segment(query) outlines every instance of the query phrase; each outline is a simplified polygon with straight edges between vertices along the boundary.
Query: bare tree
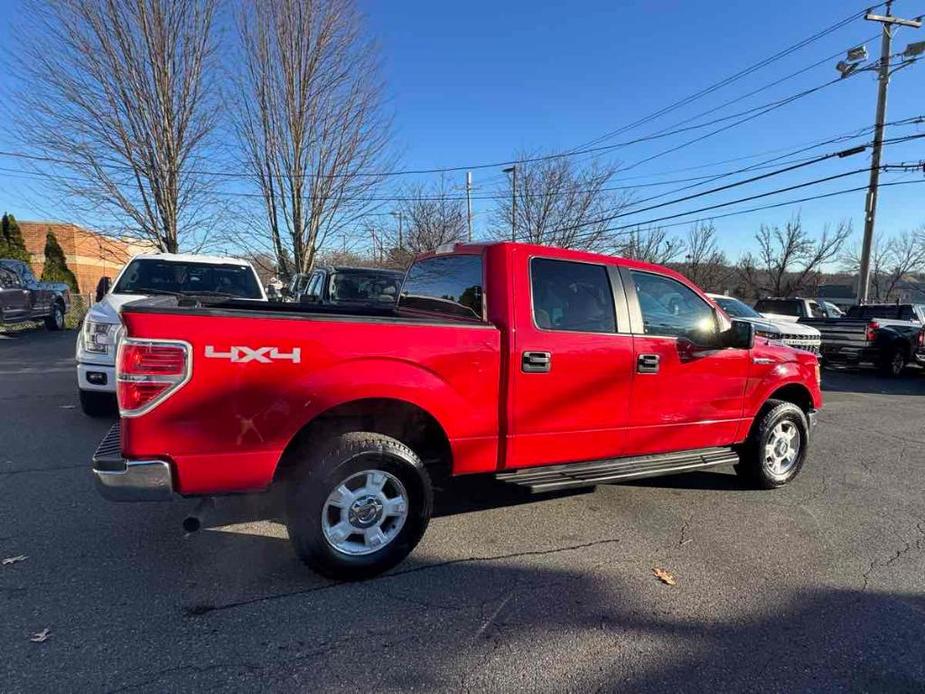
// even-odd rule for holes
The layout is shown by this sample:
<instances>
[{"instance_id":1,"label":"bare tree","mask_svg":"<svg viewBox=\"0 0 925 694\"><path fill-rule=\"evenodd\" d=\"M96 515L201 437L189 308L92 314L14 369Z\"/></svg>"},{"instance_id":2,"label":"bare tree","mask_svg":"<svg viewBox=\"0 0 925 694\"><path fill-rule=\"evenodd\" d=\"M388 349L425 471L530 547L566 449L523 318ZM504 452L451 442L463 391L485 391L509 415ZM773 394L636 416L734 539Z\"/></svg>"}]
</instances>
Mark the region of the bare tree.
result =
<instances>
[{"instance_id":1,"label":"bare tree","mask_svg":"<svg viewBox=\"0 0 925 694\"><path fill-rule=\"evenodd\" d=\"M145 239L164 251L178 251L181 233L201 227L210 202L208 178L196 172L217 117L211 82L206 75L213 57L213 24L217 0L47 0L34 0L32 7L36 29L27 41L22 60L23 88L17 111L20 137L35 153L52 161L46 176L65 193L88 208L114 216L121 232Z\"/></svg>"},{"instance_id":2,"label":"bare tree","mask_svg":"<svg viewBox=\"0 0 925 694\"><path fill-rule=\"evenodd\" d=\"M615 252L619 255L641 261L664 265L676 261L680 256L683 250L683 244L680 239L669 235L663 228L657 227L639 228L624 232L622 236L616 239L614 245Z\"/></svg>"},{"instance_id":3,"label":"bare tree","mask_svg":"<svg viewBox=\"0 0 925 694\"><path fill-rule=\"evenodd\" d=\"M398 207L403 227L401 248L415 254L434 250L443 244L464 239L467 232L467 215L465 203L458 195L454 195L448 186L445 178L441 177L437 184L430 186L417 185L407 188Z\"/></svg>"},{"instance_id":4,"label":"bare tree","mask_svg":"<svg viewBox=\"0 0 925 694\"><path fill-rule=\"evenodd\" d=\"M871 276L870 283L870 297L876 300L884 298L884 286L886 282L885 271L890 243L884 243L878 234L874 236L871 256L870 269ZM861 247L859 243L854 245L849 249L844 249L839 258L843 270L855 275L855 281L860 268Z\"/></svg>"},{"instance_id":5,"label":"bare tree","mask_svg":"<svg viewBox=\"0 0 925 694\"><path fill-rule=\"evenodd\" d=\"M685 262L682 269L685 275L700 287L710 291L722 291L731 274L725 254L720 250L716 237L716 229L712 222L705 222L692 225L688 230L685 246L686 246Z\"/></svg>"},{"instance_id":6,"label":"bare tree","mask_svg":"<svg viewBox=\"0 0 925 694\"><path fill-rule=\"evenodd\" d=\"M375 169L387 166L386 151L391 126L383 114L377 50L361 33L361 22L352 0L245 0L237 22L243 49L243 73L238 77L236 95L236 129L243 148L244 165L259 190L265 208L267 228L262 240L276 256L283 276L311 270L317 253L329 239L352 232L374 204L368 195L380 185L383 177L369 174Z\"/></svg>"},{"instance_id":7,"label":"bare tree","mask_svg":"<svg viewBox=\"0 0 925 694\"><path fill-rule=\"evenodd\" d=\"M880 238L875 239L871 265L871 286L873 297L880 300L888 301L898 297L897 289L900 282L918 273L925 271L925 235L922 230L915 232L904 232L883 243ZM858 273L860 265L858 247L842 256L843 266L851 272Z\"/></svg>"},{"instance_id":8,"label":"bare tree","mask_svg":"<svg viewBox=\"0 0 925 694\"><path fill-rule=\"evenodd\" d=\"M799 214L783 227L762 225L755 237L758 245L757 255L746 253L739 262L739 270L742 280L751 292L757 295L791 296L807 289L818 282L823 266L837 257L852 232L850 222L840 222L833 230L826 226L819 238L813 239L803 227Z\"/></svg>"},{"instance_id":9,"label":"bare tree","mask_svg":"<svg viewBox=\"0 0 925 694\"><path fill-rule=\"evenodd\" d=\"M617 172L617 166L594 163L585 168L579 168L573 159L560 157L529 161L523 160L536 159L536 154L521 152L515 157L523 163L517 164L515 201L511 194L512 177L508 179L506 192L499 196L491 220L494 235L500 238L511 238L512 206L516 207L514 224L517 241L588 250L606 250L610 245L610 228L614 216L619 214L629 203L629 196L608 190L608 184Z\"/></svg>"}]
</instances>

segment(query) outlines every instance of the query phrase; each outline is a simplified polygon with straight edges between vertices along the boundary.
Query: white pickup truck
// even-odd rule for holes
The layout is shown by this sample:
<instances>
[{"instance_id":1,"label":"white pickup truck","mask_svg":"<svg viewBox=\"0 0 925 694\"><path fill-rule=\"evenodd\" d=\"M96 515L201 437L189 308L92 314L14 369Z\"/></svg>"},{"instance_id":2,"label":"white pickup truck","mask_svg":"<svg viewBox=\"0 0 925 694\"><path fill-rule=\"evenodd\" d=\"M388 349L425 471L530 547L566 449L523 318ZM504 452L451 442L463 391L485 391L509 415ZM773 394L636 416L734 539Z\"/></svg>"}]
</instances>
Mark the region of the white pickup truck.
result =
<instances>
[{"instance_id":1,"label":"white pickup truck","mask_svg":"<svg viewBox=\"0 0 925 694\"><path fill-rule=\"evenodd\" d=\"M177 254L136 255L122 270L111 285L111 289L90 308L78 336L76 348L78 389L82 411L91 416L105 416L115 412L115 379L114 368L117 345L122 332L120 309L125 303L153 295L163 294L176 296L241 298L266 301L267 297L254 269L247 261L225 257Z\"/></svg>"}]
</instances>

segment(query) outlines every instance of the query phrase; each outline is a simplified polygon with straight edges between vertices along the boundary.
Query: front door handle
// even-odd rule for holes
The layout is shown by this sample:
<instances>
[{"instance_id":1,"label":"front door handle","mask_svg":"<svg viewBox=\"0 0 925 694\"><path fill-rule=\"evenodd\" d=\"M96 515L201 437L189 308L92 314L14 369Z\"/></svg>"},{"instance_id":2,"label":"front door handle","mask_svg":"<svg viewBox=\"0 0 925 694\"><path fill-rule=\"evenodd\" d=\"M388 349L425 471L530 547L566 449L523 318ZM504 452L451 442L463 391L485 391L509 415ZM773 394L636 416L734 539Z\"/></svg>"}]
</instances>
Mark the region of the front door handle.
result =
<instances>
[{"instance_id":1,"label":"front door handle","mask_svg":"<svg viewBox=\"0 0 925 694\"><path fill-rule=\"evenodd\" d=\"M640 373L651 374L658 373L660 364L660 356L656 354L640 354L637 359L637 372Z\"/></svg>"},{"instance_id":2,"label":"front door handle","mask_svg":"<svg viewBox=\"0 0 925 694\"><path fill-rule=\"evenodd\" d=\"M551 356L550 352L532 351L527 351L522 353L522 371L526 373L545 373L550 371L551 365Z\"/></svg>"}]
</instances>

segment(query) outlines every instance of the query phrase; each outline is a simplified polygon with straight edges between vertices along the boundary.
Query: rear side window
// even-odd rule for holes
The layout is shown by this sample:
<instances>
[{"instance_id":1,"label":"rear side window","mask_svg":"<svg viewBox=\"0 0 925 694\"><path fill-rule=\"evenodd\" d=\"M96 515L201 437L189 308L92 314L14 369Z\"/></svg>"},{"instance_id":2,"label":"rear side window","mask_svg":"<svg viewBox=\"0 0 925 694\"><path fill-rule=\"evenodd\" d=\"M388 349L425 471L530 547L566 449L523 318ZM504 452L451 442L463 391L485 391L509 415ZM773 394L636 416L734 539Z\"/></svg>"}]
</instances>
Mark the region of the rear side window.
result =
<instances>
[{"instance_id":1,"label":"rear side window","mask_svg":"<svg viewBox=\"0 0 925 694\"><path fill-rule=\"evenodd\" d=\"M439 314L457 319L483 320L483 276L481 255L452 255L427 258L412 265L403 284L400 299L400 307L417 311L424 311Z\"/></svg>"},{"instance_id":2,"label":"rear side window","mask_svg":"<svg viewBox=\"0 0 925 694\"><path fill-rule=\"evenodd\" d=\"M606 268L601 265L536 258L531 261L531 283L533 302L533 315L536 326L546 330L611 333L616 331L613 296Z\"/></svg>"}]
</instances>

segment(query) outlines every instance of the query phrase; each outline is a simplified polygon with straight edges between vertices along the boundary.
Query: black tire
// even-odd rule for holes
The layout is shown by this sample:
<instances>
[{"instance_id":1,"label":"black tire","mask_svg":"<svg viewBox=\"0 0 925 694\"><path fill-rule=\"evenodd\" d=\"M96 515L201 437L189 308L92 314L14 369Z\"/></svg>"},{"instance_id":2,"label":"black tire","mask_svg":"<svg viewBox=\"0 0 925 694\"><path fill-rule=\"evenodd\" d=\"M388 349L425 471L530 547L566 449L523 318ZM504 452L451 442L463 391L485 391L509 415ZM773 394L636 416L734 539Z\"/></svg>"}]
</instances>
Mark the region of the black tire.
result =
<instances>
[{"instance_id":1,"label":"black tire","mask_svg":"<svg viewBox=\"0 0 925 694\"><path fill-rule=\"evenodd\" d=\"M57 331L62 330L65 326L65 318L63 306L57 302L52 306L52 312L44 320L46 328L51 331Z\"/></svg>"},{"instance_id":2,"label":"black tire","mask_svg":"<svg viewBox=\"0 0 925 694\"><path fill-rule=\"evenodd\" d=\"M790 402L775 400L769 400L756 417L749 438L740 449L740 463L735 467L739 476L761 489L771 489L782 486L796 477L804 463L810 442L809 425L806 415L801 408ZM766 448L776 427L785 422L789 422L799 436L799 449L792 464L783 472L775 472L774 464L768 457Z\"/></svg>"},{"instance_id":3,"label":"black tire","mask_svg":"<svg viewBox=\"0 0 925 694\"><path fill-rule=\"evenodd\" d=\"M118 410L116 399L114 394L105 392L83 390L79 390L79 397L81 409L84 414L93 417L110 417L116 414Z\"/></svg>"},{"instance_id":4,"label":"black tire","mask_svg":"<svg viewBox=\"0 0 925 694\"><path fill-rule=\"evenodd\" d=\"M880 363L879 368L881 375L892 378L899 378L903 373L907 364L907 352L902 346L895 346L888 351Z\"/></svg>"},{"instance_id":5,"label":"black tire","mask_svg":"<svg viewBox=\"0 0 925 694\"><path fill-rule=\"evenodd\" d=\"M291 544L298 557L316 572L330 578L346 580L360 580L380 574L402 561L420 541L429 523L433 506L431 482L420 458L409 448L398 440L382 434L365 432L351 432L334 436L316 448L303 447L302 451L294 454L299 457L287 489L286 522ZM400 481L408 498L407 511L404 522L397 534L381 548L368 554L352 555L339 550L325 536L322 523L326 500L333 491L356 474L368 470L382 470Z\"/></svg>"}]
</instances>

